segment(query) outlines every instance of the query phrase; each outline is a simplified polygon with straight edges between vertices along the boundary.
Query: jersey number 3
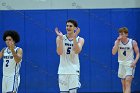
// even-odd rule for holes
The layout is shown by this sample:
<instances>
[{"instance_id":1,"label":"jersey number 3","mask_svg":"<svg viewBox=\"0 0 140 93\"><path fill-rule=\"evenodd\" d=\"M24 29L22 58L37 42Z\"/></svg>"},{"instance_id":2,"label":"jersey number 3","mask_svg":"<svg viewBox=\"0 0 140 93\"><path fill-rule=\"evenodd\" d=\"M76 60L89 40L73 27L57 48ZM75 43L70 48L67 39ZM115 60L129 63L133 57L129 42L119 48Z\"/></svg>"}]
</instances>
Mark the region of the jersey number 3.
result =
<instances>
[{"instance_id":1,"label":"jersey number 3","mask_svg":"<svg viewBox=\"0 0 140 93\"><path fill-rule=\"evenodd\" d=\"M9 60L6 60L6 67L8 67Z\"/></svg>"},{"instance_id":2,"label":"jersey number 3","mask_svg":"<svg viewBox=\"0 0 140 93\"><path fill-rule=\"evenodd\" d=\"M67 50L67 54L70 54L71 50L70 52L71 48L72 47L68 47Z\"/></svg>"}]
</instances>

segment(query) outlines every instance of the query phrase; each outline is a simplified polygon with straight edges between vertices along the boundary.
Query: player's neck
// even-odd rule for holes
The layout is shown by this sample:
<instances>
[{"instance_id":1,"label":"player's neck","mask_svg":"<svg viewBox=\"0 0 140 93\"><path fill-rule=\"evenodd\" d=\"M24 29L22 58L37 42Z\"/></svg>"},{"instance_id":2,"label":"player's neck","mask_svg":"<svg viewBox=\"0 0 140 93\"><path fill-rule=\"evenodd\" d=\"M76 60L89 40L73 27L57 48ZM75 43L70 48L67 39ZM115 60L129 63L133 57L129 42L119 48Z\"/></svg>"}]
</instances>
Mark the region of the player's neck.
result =
<instances>
[{"instance_id":1,"label":"player's neck","mask_svg":"<svg viewBox=\"0 0 140 93\"><path fill-rule=\"evenodd\" d=\"M121 41L124 43L127 43L129 39L130 38L125 37L127 38L123 38Z\"/></svg>"},{"instance_id":2,"label":"player's neck","mask_svg":"<svg viewBox=\"0 0 140 93\"><path fill-rule=\"evenodd\" d=\"M70 39L74 37L74 33L71 33L67 34L67 37Z\"/></svg>"}]
</instances>

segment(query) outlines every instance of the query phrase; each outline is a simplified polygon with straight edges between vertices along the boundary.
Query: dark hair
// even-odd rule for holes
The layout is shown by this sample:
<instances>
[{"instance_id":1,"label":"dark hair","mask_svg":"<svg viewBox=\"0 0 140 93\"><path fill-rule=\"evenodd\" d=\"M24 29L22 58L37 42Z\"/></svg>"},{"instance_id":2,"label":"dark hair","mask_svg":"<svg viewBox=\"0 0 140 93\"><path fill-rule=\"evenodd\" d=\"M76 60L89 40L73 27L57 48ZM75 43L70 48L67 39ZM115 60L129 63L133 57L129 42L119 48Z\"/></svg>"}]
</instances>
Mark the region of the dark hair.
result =
<instances>
[{"instance_id":1,"label":"dark hair","mask_svg":"<svg viewBox=\"0 0 140 93\"><path fill-rule=\"evenodd\" d=\"M123 28L119 28L118 32L121 33L123 33L123 31L126 35L128 32L128 28L126 27L121 27Z\"/></svg>"},{"instance_id":2,"label":"dark hair","mask_svg":"<svg viewBox=\"0 0 140 93\"><path fill-rule=\"evenodd\" d=\"M12 38L15 42L16 43L18 43L20 41L20 37L18 33L14 30L6 30L3 35L3 40L5 41L7 36L11 36Z\"/></svg>"},{"instance_id":3,"label":"dark hair","mask_svg":"<svg viewBox=\"0 0 140 93\"><path fill-rule=\"evenodd\" d=\"M78 27L78 23L74 20L70 19L71 20L67 20L66 23L70 22L71 23L76 27Z\"/></svg>"}]
</instances>

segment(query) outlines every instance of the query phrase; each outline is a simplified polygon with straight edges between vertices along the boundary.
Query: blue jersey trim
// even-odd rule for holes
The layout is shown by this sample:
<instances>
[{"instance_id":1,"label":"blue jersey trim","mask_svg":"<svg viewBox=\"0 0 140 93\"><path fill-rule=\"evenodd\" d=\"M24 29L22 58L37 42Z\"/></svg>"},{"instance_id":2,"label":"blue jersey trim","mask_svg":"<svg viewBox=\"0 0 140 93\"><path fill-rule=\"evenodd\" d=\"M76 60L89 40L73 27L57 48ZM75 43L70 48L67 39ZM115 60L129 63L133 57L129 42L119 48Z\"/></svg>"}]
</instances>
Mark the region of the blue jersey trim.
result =
<instances>
[{"instance_id":1,"label":"blue jersey trim","mask_svg":"<svg viewBox=\"0 0 140 93\"><path fill-rule=\"evenodd\" d=\"M66 37L69 41L73 41L73 39L71 40L66 36L68 35L65 35Z\"/></svg>"}]
</instances>

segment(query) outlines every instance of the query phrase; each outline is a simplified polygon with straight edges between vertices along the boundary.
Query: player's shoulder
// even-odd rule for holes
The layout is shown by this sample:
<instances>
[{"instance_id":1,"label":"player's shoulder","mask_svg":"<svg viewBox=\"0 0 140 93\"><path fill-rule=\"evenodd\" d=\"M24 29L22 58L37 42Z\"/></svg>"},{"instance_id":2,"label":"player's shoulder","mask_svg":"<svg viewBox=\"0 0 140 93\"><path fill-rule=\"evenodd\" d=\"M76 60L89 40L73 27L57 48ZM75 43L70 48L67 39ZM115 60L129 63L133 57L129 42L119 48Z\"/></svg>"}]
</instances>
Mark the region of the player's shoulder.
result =
<instances>
[{"instance_id":1,"label":"player's shoulder","mask_svg":"<svg viewBox=\"0 0 140 93\"><path fill-rule=\"evenodd\" d=\"M77 37L78 41L79 43L79 41L84 43L84 38L79 36Z\"/></svg>"},{"instance_id":2,"label":"player's shoulder","mask_svg":"<svg viewBox=\"0 0 140 93\"><path fill-rule=\"evenodd\" d=\"M138 45L137 44L136 40L132 40L133 47L134 46Z\"/></svg>"},{"instance_id":3,"label":"player's shoulder","mask_svg":"<svg viewBox=\"0 0 140 93\"><path fill-rule=\"evenodd\" d=\"M24 50L20 47L16 47L16 51L18 52L22 52Z\"/></svg>"},{"instance_id":4,"label":"player's shoulder","mask_svg":"<svg viewBox=\"0 0 140 93\"><path fill-rule=\"evenodd\" d=\"M84 41L84 38L80 36L77 36L78 39L83 39Z\"/></svg>"},{"instance_id":5,"label":"player's shoulder","mask_svg":"<svg viewBox=\"0 0 140 93\"><path fill-rule=\"evenodd\" d=\"M6 49L8 47L3 47L1 51L3 53Z\"/></svg>"},{"instance_id":6,"label":"player's shoulder","mask_svg":"<svg viewBox=\"0 0 140 93\"><path fill-rule=\"evenodd\" d=\"M137 43L136 40L132 39L131 39L133 43Z\"/></svg>"},{"instance_id":7,"label":"player's shoulder","mask_svg":"<svg viewBox=\"0 0 140 93\"><path fill-rule=\"evenodd\" d=\"M66 38L68 37L65 35L63 35L63 39ZM59 41L59 35L58 37L57 35L56 40L58 39Z\"/></svg>"},{"instance_id":8,"label":"player's shoulder","mask_svg":"<svg viewBox=\"0 0 140 93\"><path fill-rule=\"evenodd\" d=\"M79 38L79 42L80 41L84 42L85 41L84 38L80 37L82 38Z\"/></svg>"},{"instance_id":9,"label":"player's shoulder","mask_svg":"<svg viewBox=\"0 0 140 93\"><path fill-rule=\"evenodd\" d=\"M16 47L16 49L23 49L20 47Z\"/></svg>"},{"instance_id":10,"label":"player's shoulder","mask_svg":"<svg viewBox=\"0 0 140 93\"><path fill-rule=\"evenodd\" d=\"M84 40L84 38L83 37L79 37L79 39Z\"/></svg>"},{"instance_id":11,"label":"player's shoulder","mask_svg":"<svg viewBox=\"0 0 140 93\"><path fill-rule=\"evenodd\" d=\"M129 41L133 44L137 44L136 40L132 39L134 38L129 38Z\"/></svg>"},{"instance_id":12,"label":"player's shoulder","mask_svg":"<svg viewBox=\"0 0 140 93\"><path fill-rule=\"evenodd\" d=\"M129 38L130 42L131 43L133 47L138 46L136 40L135 40L131 38Z\"/></svg>"}]
</instances>

